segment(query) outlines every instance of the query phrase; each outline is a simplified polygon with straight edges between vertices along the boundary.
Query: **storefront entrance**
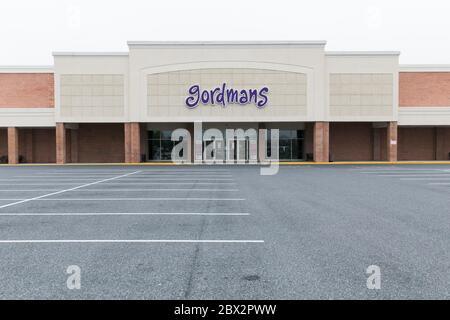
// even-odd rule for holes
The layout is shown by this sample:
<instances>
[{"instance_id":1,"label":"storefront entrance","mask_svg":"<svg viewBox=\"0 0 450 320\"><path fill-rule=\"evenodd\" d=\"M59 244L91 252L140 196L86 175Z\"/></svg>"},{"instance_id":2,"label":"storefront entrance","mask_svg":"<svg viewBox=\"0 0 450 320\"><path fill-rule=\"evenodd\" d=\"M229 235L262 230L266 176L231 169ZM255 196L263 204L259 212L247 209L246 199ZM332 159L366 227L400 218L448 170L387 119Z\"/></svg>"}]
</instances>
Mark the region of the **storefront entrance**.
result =
<instances>
[{"instance_id":1,"label":"storefront entrance","mask_svg":"<svg viewBox=\"0 0 450 320\"><path fill-rule=\"evenodd\" d=\"M148 133L148 144L147 161L171 161L171 154L173 146L179 142L171 140L172 130L149 130Z\"/></svg>"},{"instance_id":2,"label":"storefront entrance","mask_svg":"<svg viewBox=\"0 0 450 320\"><path fill-rule=\"evenodd\" d=\"M279 134L279 159L282 161L300 161L305 159L304 144L304 130L280 129ZM267 147L267 151L269 158L271 155L271 139L270 128L268 131Z\"/></svg>"},{"instance_id":3,"label":"storefront entrance","mask_svg":"<svg viewBox=\"0 0 450 320\"><path fill-rule=\"evenodd\" d=\"M226 149L226 141L213 138L203 141L203 158L205 158L205 150L211 150L208 160L229 160L234 161L249 162L250 154L250 142L248 138L242 139L235 138ZM147 144L146 157L147 161L171 161L171 154L173 148L179 141L172 141L171 137L173 130L167 129L151 129L147 131ZM279 159L282 161L300 161L305 160L305 131L296 129L279 129ZM267 156L271 158L271 150L270 129L268 129L267 139ZM225 130L221 131L225 139Z\"/></svg>"},{"instance_id":4,"label":"storefront entrance","mask_svg":"<svg viewBox=\"0 0 450 320\"><path fill-rule=\"evenodd\" d=\"M250 143L249 139L235 139L230 141L228 149L225 146L225 141L207 140L203 142L203 158L205 161L205 151L208 146L212 149L212 153L208 156L209 160L217 160L222 159L230 161L234 161L247 162L250 160Z\"/></svg>"}]
</instances>

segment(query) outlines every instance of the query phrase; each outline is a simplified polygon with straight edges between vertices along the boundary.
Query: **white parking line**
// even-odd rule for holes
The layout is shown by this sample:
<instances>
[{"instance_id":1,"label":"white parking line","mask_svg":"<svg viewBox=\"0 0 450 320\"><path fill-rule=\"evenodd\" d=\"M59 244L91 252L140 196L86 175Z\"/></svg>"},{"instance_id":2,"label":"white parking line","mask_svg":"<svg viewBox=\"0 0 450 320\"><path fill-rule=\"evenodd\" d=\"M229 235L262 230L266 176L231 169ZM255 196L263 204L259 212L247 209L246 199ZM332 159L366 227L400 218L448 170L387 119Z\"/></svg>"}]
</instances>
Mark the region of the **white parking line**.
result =
<instances>
[{"instance_id":1,"label":"white parking line","mask_svg":"<svg viewBox=\"0 0 450 320\"><path fill-rule=\"evenodd\" d=\"M152 174L150 175L137 175L132 179L137 179L137 178L141 179L156 178L168 178L173 177L194 178L213 178L217 177L220 178L224 178L228 177L229 178L234 176L230 174L217 174L219 175L213 174L200 174L202 175L196 174L191 175L185 174Z\"/></svg>"},{"instance_id":2,"label":"white parking line","mask_svg":"<svg viewBox=\"0 0 450 320\"><path fill-rule=\"evenodd\" d=\"M101 180L99 181L93 182L68 189L66 189L54 192L36 197L25 199L12 203L0 206L0 209L24 203L31 201L38 200L40 200L46 197L63 193L67 192L81 188L88 186L97 184L108 181L117 179L128 176L134 174L138 173L141 171L137 171L133 172L118 176Z\"/></svg>"},{"instance_id":3,"label":"white parking line","mask_svg":"<svg viewBox=\"0 0 450 320\"><path fill-rule=\"evenodd\" d=\"M92 177L96 176L103 177L107 175L108 176L114 176L114 174L107 174L103 175L97 174L85 174L65 175L43 175L40 174L36 175L16 175L12 177L17 178L46 178L44 179L53 178L57 178L55 179L62 178L73 178L74 176L77 177Z\"/></svg>"},{"instance_id":4,"label":"white parking line","mask_svg":"<svg viewBox=\"0 0 450 320\"><path fill-rule=\"evenodd\" d=\"M398 180L413 181L418 181L435 180L439 180L437 181L441 180L445 181L446 180L450 180L450 177L448 178L429 177L427 178L401 178Z\"/></svg>"},{"instance_id":5,"label":"white parking line","mask_svg":"<svg viewBox=\"0 0 450 320\"><path fill-rule=\"evenodd\" d=\"M0 198L0 201L19 201L17 204L30 201L243 201L247 199L239 198L40 198L42 197L46 197L50 195L42 195L44 196L36 197L31 199L15 198ZM9 206L7 205L3 206L0 206L0 209Z\"/></svg>"},{"instance_id":6,"label":"white parking line","mask_svg":"<svg viewBox=\"0 0 450 320\"><path fill-rule=\"evenodd\" d=\"M383 177L450 177L450 174L429 173L428 173L423 173L425 174L380 174L376 176Z\"/></svg>"},{"instance_id":7,"label":"white parking line","mask_svg":"<svg viewBox=\"0 0 450 320\"><path fill-rule=\"evenodd\" d=\"M386 171L368 171L360 172L358 173L365 174L397 174L395 173L402 174L406 174L410 173L411 174L422 173L427 174L427 173L431 174L435 173L439 174L440 173L445 173L449 171L441 170L418 170L410 171L406 170L394 171L395 170L389 171L390 170Z\"/></svg>"},{"instance_id":8,"label":"white parking line","mask_svg":"<svg viewBox=\"0 0 450 320\"><path fill-rule=\"evenodd\" d=\"M38 198L33 200L38 201L242 201L247 200L242 198L41 198L43 199ZM20 200L18 199L9 199L12 200ZM1 200L9 200L7 199L0 199Z\"/></svg>"},{"instance_id":9,"label":"white parking line","mask_svg":"<svg viewBox=\"0 0 450 320\"><path fill-rule=\"evenodd\" d=\"M232 172L234 169L223 168L225 167L220 168L212 166L207 166L212 169L208 169L201 168L197 169L177 169L173 167L172 168L164 169L156 169L150 170L146 169L142 169L142 174L158 172L178 172L199 173L205 173L203 172L210 173L212 172L217 173Z\"/></svg>"},{"instance_id":10,"label":"white parking line","mask_svg":"<svg viewBox=\"0 0 450 320\"><path fill-rule=\"evenodd\" d=\"M135 175L134 178L146 179L150 177L172 177L176 176L187 177L199 177L197 178L206 177L234 177L230 174L152 174L150 175ZM43 179L41 178L50 179L75 179L74 176L65 175L51 176L41 175L21 175L19 176L14 176L13 179ZM104 175L89 175L81 174L75 176L77 178L97 178L104 177ZM11 179L13 178L8 178Z\"/></svg>"},{"instance_id":11,"label":"white parking line","mask_svg":"<svg viewBox=\"0 0 450 320\"><path fill-rule=\"evenodd\" d=\"M126 182L143 181L147 180L150 181L232 181L235 179L229 178L197 178L191 177L193 178L144 178L146 179L139 178L135 178L123 179L122 181ZM59 178L57 179L39 178L39 180L36 180L28 178L24 180L17 178L10 179L0 179L0 181L23 182L32 182L36 181L45 180L50 182L79 181L91 181L99 178L75 178L63 179Z\"/></svg>"},{"instance_id":12,"label":"white parking line","mask_svg":"<svg viewBox=\"0 0 450 320\"><path fill-rule=\"evenodd\" d=\"M44 192L53 191L57 191L60 189L0 189L0 192L37 192L35 191Z\"/></svg>"},{"instance_id":13,"label":"white parking line","mask_svg":"<svg viewBox=\"0 0 450 320\"><path fill-rule=\"evenodd\" d=\"M113 172L115 171L109 172L103 171L99 172L81 171L77 171L73 171L57 172L40 172L35 175L43 175L47 176L56 175L93 175L115 175L129 171L119 171ZM219 173L230 173L230 170L196 170L198 171L177 170L140 170L140 175L144 175L150 173L157 173L161 172L166 173L164 172L171 173L204 173L208 174Z\"/></svg>"},{"instance_id":14,"label":"white parking line","mask_svg":"<svg viewBox=\"0 0 450 320\"><path fill-rule=\"evenodd\" d=\"M197 172L192 173L178 172L157 172L153 173L141 173L136 176L142 177L157 176L220 176L227 175L231 176L235 173L229 172L223 172L219 173L211 172L205 172L199 173L201 172L195 173Z\"/></svg>"},{"instance_id":15,"label":"white parking line","mask_svg":"<svg viewBox=\"0 0 450 320\"><path fill-rule=\"evenodd\" d=\"M35 176L35 175L39 176L40 175L45 176L49 176L49 177L53 176L66 175L70 176L85 175L105 175L114 176L127 173L131 171L127 170L125 171L109 172L79 172L75 170L72 170L74 171L52 173L40 172L35 173L31 172L27 172L19 175L25 175L23 174L30 175Z\"/></svg>"},{"instance_id":16,"label":"white parking line","mask_svg":"<svg viewBox=\"0 0 450 320\"><path fill-rule=\"evenodd\" d=\"M152 215L182 215L203 216L249 216L251 213L207 213L187 212L183 213L183 212L176 213L164 212L157 212L153 213L151 212L135 213L126 212L122 213L0 213L0 216L109 216L120 215L118 216L125 215L145 215L143 216Z\"/></svg>"},{"instance_id":17,"label":"white parking line","mask_svg":"<svg viewBox=\"0 0 450 320\"><path fill-rule=\"evenodd\" d=\"M146 178L145 180L148 181L234 181L234 179L232 178L196 178L192 177L194 178ZM139 181L143 181L144 179L136 178L131 178L127 179L123 179L122 181L127 182Z\"/></svg>"},{"instance_id":18,"label":"white parking line","mask_svg":"<svg viewBox=\"0 0 450 320\"><path fill-rule=\"evenodd\" d=\"M93 191L98 192L121 192L136 191L140 192L145 191L185 191L208 192L222 192L220 191L229 192L236 192L240 189L204 189L182 188L177 189L173 188L159 188L137 189L92 189L86 188L88 189L78 189L72 191L83 192L89 192ZM0 192L34 192L38 191L41 192L56 191L59 189L27 189L23 190L19 189L0 189Z\"/></svg>"},{"instance_id":19,"label":"white parking line","mask_svg":"<svg viewBox=\"0 0 450 320\"><path fill-rule=\"evenodd\" d=\"M24 243L28 244L37 243L35 244L42 243L264 243L264 240L190 240L160 239L157 240L153 239L149 240L139 239L133 239L129 240L121 239L123 240L107 239L96 239L88 240L84 239L76 240L55 240L0 240L0 244L15 244Z\"/></svg>"},{"instance_id":20,"label":"white parking line","mask_svg":"<svg viewBox=\"0 0 450 320\"><path fill-rule=\"evenodd\" d=\"M13 184L16 186L50 186L69 185L74 185L79 184L76 182L71 183L59 182L55 183L57 182L37 183L30 183L26 182L22 183L17 183L17 182ZM0 186L11 186L11 183L0 183Z\"/></svg>"},{"instance_id":21,"label":"white parking line","mask_svg":"<svg viewBox=\"0 0 450 320\"><path fill-rule=\"evenodd\" d=\"M104 184L109 186L112 185L125 185L129 186L136 185L194 185L192 184L199 185L234 185L237 183L231 182L197 182L142 182L125 183L120 183L104 182ZM76 182L72 183L58 182L59 183L51 182L46 183L15 183L16 186L49 186L68 185L72 185L77 184ZM11 183L0 183L0 186L11 186Z\"/></svg>"},{"instance_id":22,"label":"white parking line","mask_svg":"<svg viewBox=\"0 0 450 320\"><path fill-rule=\"evenodd\" d=\"M76 181L87 181L98 180L98 178L66 178L68 179L60 178L56 179L46 178L33 179L28 178L24 179L18 178L7 178L3 179L0 179L0 181L22 182L37 182L44 181L53 182Z\"/></svg>"},{"instance_id":23,"label":"white parking line","mask_svg":"<svg viewBox=\"0 0 450 320\"><path fill-rule=\"evenodd\" d=\"M179 185L190 185L194 184L199 185L236 185L236 183L234 182L224 182L220 181L216 182L200 182L193 181L189 182L135 182L127 183L119 182L121 183L111 182L105 182L104 184L109 186L110 185L120 185L124 186L141 185L174 185L172 184Z\"/></svg>"},{"instance_id":24,"label":"white parking line","mask_svg":"<svg viewBox=\"0 0 450 320\"><path fill-rule=\"evenodd\" d=\"M427 171L448 171L448 169L436 168L427 168L429 169L423 168L390 168L378 168L380 169L374 168L361 168L357 169L348 169L347 171L362 173L368 173L389 172L406 172Z\"/></svg>"},{"instance_id":25,"label":"white parking line","mask_svg":"<svg viewBox=\"0 0 450 320\"><path fill-rule=\"evenodd\" d=\"M113 192L119 192L136 191L140 192L145 191L162 191L160 192L167 191L185 191L206 192L237 192L240 190L238 189L218 189L186 188L159 188L137 189L91 189L87 188L89 189L80 189L75 191L79 191L85 192L90 191L96 191L100 192L104 191L108 192L112 191Z\"/></svg>"}]
</instances>

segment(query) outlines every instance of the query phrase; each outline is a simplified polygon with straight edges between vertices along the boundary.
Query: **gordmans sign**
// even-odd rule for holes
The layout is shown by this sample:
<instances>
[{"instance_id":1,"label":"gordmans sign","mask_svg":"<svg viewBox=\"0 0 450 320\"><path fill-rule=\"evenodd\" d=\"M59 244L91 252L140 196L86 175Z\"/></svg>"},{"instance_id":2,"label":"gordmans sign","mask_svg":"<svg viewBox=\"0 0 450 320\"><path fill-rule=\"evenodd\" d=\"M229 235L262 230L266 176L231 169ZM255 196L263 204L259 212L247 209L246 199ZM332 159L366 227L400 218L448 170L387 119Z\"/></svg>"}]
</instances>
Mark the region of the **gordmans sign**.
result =
<instances>
[{"instance_id":1,"label":"gordmans sign","mask_svg":"<svg viewBox=\"0 0 450 320\"><path fill-rule=\"evenodd\" d=\"M258 108L264 108L268 101L268 96L269 90L266 86L258 89L240 89L228 88L226 83L224 83L220 86L213 89L203 89L197 84L191 86L188 90L189 95L185 101L187 107L192 109L197 107L199 104L208 105L219 105L225 107L231 104L237 104L242 105L253 104Z\"/></svg>"}]
</instances>

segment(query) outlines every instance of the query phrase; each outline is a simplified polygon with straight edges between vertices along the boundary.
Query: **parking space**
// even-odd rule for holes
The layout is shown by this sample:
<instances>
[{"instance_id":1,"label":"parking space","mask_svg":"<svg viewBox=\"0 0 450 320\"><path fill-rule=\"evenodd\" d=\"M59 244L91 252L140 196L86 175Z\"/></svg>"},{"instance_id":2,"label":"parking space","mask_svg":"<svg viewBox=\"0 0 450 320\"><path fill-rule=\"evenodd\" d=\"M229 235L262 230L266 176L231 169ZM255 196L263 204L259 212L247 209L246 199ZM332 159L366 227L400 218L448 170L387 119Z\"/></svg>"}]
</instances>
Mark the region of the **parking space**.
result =
<instances>
[{"instance_id":1,"label":"parking space","mask_svg":"<svg viewBox=\"0 0 450 320\"><path fill-rule=\"evenodd\" d=\"M248 222L252 215L239 191L239 186L232 172L225 168L212 170L207 168L190 169L186 167L165 169L157 168L83 167L22 167L18 168L1 168L0 181L0 250L5 259L1 265L2 297L88 297L91 290L99 297L123 296L121 290L128 287L140 277L145 277L148 286L153 285L155 292L146 288L144 297L189 297L189 283L183 283L189 277L192 260L200 249L210 246L219 250L231 246L241 251L243 246L257 246L264 243L257 231ZM54 289L65 274L65 267L74 264L80 265L84 273L85 269L94 271L85 277L94 276L83 292L71 292L63 288ZM96 281L108 268L109 263L117 273L120 290L112 289L103 294L105 287ZM168 292L161 291L168 285L153 283L153 279L166 276L170 269L175 273L170 281L175 281L180 288ZM102 266L95 270L97 254L102 256L103 249L111 253L104 258ZM142 292L139 285L133 285L131 297L139 297ZM31 267L40 269L40 274L33 278L27 274ZM155 264L160 266L161 275L155 275ZM147 257L136 262L135 255ZM46 273L51 268L58 268L54 273ZM247 229L245 234L241 229L242 224ZM143 271L133 270L141 266ZM24 282L28 282L30 286L23 286ZM131 255L130 259L122 260ZM149 269L154 271L148 274Z\"/></svg>"},{"instance_id":2,"label":"parking space","mask_svg":"<svg viewBox=\"0 0 450 320\"><path fill-rule=\"evenodd\" d=\"M419 185L430 187L435 187L450 188L450 169L446 166L432 166L422 167L418 166L414 167L400 167L380 167L351 169L354 171L367 175L384 178L391 178L397 180L415 183Z\"/></svg>"},{"instance_id":3,"label":"parking space","mask_svg":"<svg viewBox=\"0 0 450 320\"><path fill-rule=\"evenodd\" d=\"M449 187L444 185L430 185L444 180L414 180L418 178L450 179L450 166L282 166L278 174L271 176L261 176L257 166L178 166L174 167L144 166L44 166L40 167L0 167L0 298L210 298L238 299L243 298L450 298L450 260L447 253L450 248ZM373 264L381 266L383 278L382 290L374 291L366 288L366 268ZM66 286L66 267L77 264L82 269L82 289L69 291Z\"/></svg>"}]
</instances>

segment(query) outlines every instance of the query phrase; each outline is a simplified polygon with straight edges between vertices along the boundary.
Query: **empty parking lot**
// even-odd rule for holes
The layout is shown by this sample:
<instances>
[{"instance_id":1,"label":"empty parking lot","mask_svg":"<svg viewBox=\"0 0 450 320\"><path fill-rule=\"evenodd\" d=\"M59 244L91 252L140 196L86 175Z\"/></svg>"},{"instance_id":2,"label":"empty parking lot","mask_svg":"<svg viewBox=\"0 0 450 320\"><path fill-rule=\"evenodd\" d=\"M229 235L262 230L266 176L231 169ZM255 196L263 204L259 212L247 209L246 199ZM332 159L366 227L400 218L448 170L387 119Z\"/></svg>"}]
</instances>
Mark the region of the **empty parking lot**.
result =
<instances>
[{"instance_id":1,"label":"empty parking lot","mask_svg":"<svg viewBox=\"0 0 450 320\"><path fill-rule=\"evenodd\" d=\"M258 166L46 166L0 167L0 298L65 298L208 299L403 298L450 298L450 292L450 205L450 166L440 165L415 166L344 165L340 166L282 166L277 175L261 177ZM366 288L366 267L376 265L381 268L382 282L380 291ZM67 268L70 264L81 268L81 289L69 290L66 285Z\"/></svg>"}]
</instances>

